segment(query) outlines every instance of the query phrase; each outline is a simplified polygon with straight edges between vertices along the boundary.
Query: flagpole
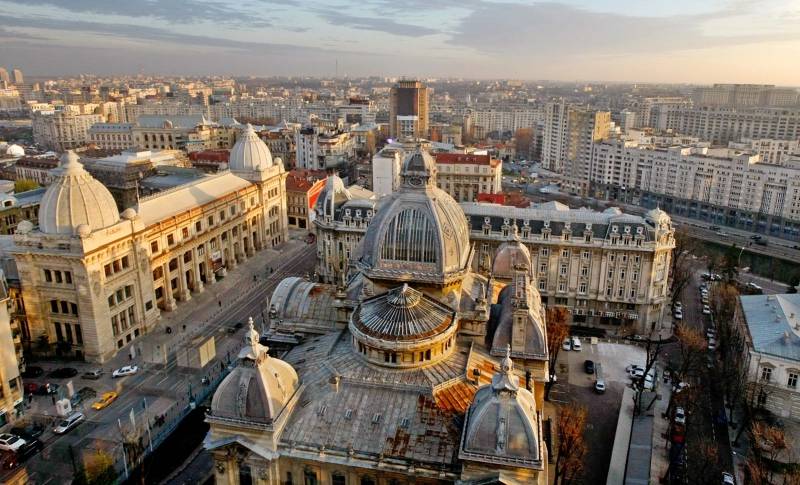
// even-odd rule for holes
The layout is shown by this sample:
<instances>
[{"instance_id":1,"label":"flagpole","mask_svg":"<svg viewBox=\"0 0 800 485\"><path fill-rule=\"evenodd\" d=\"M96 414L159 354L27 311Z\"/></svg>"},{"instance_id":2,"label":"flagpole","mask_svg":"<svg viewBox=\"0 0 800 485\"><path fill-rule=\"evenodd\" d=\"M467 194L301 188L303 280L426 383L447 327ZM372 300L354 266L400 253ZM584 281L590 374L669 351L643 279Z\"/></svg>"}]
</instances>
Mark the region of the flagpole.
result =
<instances>
[{"instance_id":1,"label":"flagpole","mask_svg":"<svg viewBox=\"0 0 800 485\"><path fill-rule=\"evenodd\" d=\"M124 433L122 432L122 428L120 419L118 417L118 425L120 432L121 437L122 436L123 440L122 444L123 460L124 471L126 479L128 478L127 460L127 456L125 450L125 442Z\"/></svg>"},{"instance_id":2,"label":"flagpole","mask_svg":"<svg viewBox=\"0 0 800 485\"><path fill-rule=\"evenodd\" d=\"M145 419L147 426L147 430L149 443L149 447L151 454L153 450L152 444L151 429L149 419L147 404L146 397L143 397L144 406L145 414Z\"/></svg>"}]
</instances>

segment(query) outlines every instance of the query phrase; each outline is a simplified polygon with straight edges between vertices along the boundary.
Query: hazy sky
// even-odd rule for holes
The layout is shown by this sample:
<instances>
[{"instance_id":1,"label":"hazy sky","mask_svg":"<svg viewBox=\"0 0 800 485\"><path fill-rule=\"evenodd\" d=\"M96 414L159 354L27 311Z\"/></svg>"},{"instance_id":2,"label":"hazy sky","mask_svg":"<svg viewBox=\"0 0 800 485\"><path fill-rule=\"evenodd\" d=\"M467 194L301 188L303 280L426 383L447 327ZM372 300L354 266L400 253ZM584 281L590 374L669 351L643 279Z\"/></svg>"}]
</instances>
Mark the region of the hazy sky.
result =
<instances>
[{"instance_id":1,"label":"hazy sky","mask_svg":"<svg viewBox=\"0 0 800 485\"><path fill-rule=\"evenodd\" d=\"M19 67L31 75L130 73L333 76L338 59L339 75L387 75L665 82L755 82L800 85L800 0L568 0L552 2L469 0L344 0L322 1L283 0L0 0L0 65Z\"/></svg>"}]
</instances>

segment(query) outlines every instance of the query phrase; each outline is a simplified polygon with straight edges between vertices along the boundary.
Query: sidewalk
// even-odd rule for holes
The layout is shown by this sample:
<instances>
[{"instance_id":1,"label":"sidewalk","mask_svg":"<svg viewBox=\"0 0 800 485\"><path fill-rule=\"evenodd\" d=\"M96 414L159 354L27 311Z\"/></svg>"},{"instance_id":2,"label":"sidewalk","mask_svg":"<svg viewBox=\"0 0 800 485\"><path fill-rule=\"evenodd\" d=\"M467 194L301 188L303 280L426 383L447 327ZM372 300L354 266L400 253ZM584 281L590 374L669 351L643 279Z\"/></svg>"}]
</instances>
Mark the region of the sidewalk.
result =
<instances>
[{"instance_id":1,"label":"sidewalk","mask_svg":"<svg viewBox=\"0 0 800 485\"><path fill-rule=\"evenodd\" d=\"M663 379L659 379L659 386L657 390L659 394L660 398L656 401L652 411L653 415L653 435L651 465L651 476L650 483L655 484L659 483L661 478L665 476L669 467L669 449L666 436L668 436L670 424L669 418L663 417L667 410L671 395L671 382L663 382Z\"/></svg>"}]
</instances>

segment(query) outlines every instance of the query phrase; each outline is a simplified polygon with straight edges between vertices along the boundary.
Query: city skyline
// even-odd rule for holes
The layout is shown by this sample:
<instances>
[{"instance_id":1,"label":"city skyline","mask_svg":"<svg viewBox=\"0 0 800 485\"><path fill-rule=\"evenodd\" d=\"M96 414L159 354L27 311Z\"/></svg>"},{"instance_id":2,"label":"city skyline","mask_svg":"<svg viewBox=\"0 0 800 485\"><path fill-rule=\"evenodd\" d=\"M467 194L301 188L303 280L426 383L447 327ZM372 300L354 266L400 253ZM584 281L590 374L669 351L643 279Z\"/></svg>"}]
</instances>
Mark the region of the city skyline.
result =
<instances>
[{"instance_id":1,"label":"city skyline","mask_svg":"<svg viewBox=\"0 0 800 485\"><path fill-rule=\"evenodd\" d=\"M336 5L309 5L289 0L238 2L184 0L166 3L139 1L112 3L84 0L63 5L55 0L16 1L1 1L0 58L4 64L18 66L31 75L70 75L85 72L104 74L156 73L161 74L205 74L270 76L292 75L325 76L406 75L424 77L449 77L697 83L752 82L791 85L800 77L800 67L787 61L800 45L800 12L790 1L754 2L743 1L673 2L668 6L626 2L575 0L548 3L471 1L403 4L378 0L356 4L346 0Z\"/></svg>"}]
</instances>

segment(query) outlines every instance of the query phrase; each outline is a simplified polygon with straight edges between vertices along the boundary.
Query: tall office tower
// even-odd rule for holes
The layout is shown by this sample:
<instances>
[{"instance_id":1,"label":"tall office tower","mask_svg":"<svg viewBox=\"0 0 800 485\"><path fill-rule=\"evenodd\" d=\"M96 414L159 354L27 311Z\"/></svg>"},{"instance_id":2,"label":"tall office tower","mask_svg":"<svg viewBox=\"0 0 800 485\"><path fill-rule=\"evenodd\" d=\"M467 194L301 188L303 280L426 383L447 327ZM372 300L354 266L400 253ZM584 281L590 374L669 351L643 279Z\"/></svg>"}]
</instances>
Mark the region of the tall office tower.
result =
<instances>
[{"instance_id":1,"label":"tall office tower","mask_svg":"<svg viewBox=\"0 0 800 485\"><path fill-rule=\"evenodd\" d=\"M414 138L422 138L427 136L428 130L428 100L429 94L428 89L421 81L407 80L401 80L392 87L390 94L390 107L389 130L391 138L400 139L409 137Z\"/></svg>"},{"instance_id":2,"label":"tall office tower","mask_svg":"<svg viewBox=\"0 0 800 485\"><path fill-rule=\"evenodd\" d=\"M587 196L589 189L589 181L591 169L592 152L595 143L608 137L611 129L611 117L609 111L597 111L574 107L570 107L567 118L567 140L565 158L563 162L564 186L568 191Z\"/></svg>"},{"instance_id":3,"label":"tall office tower","mask_svg":"<svg viewBox=\"0 0 800 485\"><path fill-rule=\"evenodd\" d=\"M4 68L0 67L0 85L4 86L10 84L10 79L8 71Z\"/></svg>"},{"instance_id":4,"label":"tall office tower","mask_svg":"<svg viewBox=\"0 0 800 485\"><path fill-rule=\"evenodd\" d=\"M23 84L24 83L24 79L22 71L19 69L13 69L13 74L14 84L19 85Z\"/></svg>"}]
</instances>

